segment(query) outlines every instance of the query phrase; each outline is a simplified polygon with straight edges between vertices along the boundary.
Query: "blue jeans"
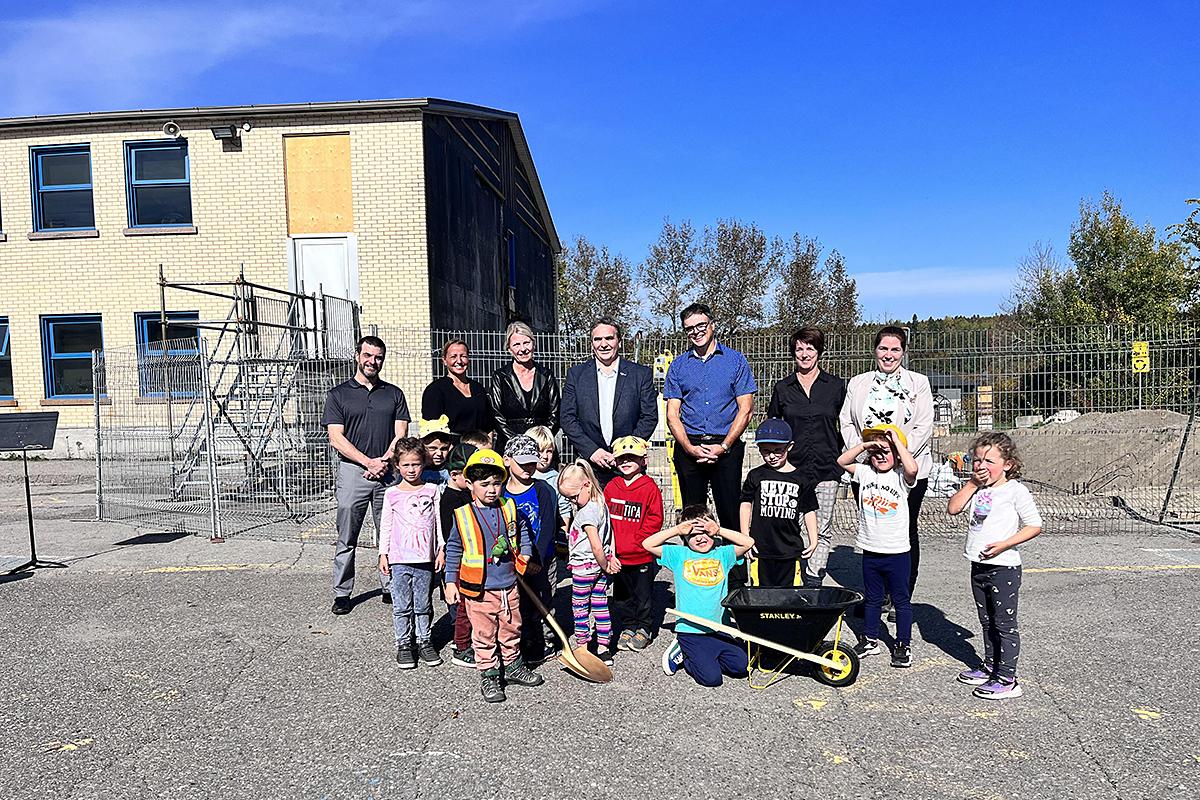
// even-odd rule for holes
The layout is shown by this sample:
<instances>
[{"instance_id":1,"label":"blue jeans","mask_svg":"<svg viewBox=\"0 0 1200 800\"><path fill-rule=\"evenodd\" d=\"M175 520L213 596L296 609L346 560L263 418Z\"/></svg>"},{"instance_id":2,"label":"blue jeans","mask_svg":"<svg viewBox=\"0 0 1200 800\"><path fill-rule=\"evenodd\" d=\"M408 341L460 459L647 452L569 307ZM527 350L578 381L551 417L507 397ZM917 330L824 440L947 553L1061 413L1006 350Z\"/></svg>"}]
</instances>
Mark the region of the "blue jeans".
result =
<instances>
[{"instance_id":1,"label":"blue jeans","mask_svg":"<svg viewBox=\"0 0 1200 800\"><path fill-rule=\"evenodd\" d=\"M734 678L745 678L748 673L748 657L746 647L737 643L728 636L718 633L679 633L676 638L682 652L684 669L699 685L711 687L721 686L724 675Z\"/></svg>"},{"instance_id":2,"label":"blue jeans","mask_svg":"<svg viewBox=\"0 0 1200 800\"><path fill-rule=\"evenodd\" d=\"M393 620L397 647L409 647L412 640L415 619L416 639L418 643L427 643L431 640L432 617L431 593L434 572L432 563L412 564L390 564Z\"/></svg>"},{"instance_id":3,"label":"blue jeans","mask_svg":"<svg viewBox=\"0 0 1200 800\"><path fill-rule=\"evenodd\" d=\"M884 554L864 551L862 559L863 576L866 596L865 605L864 636L869 639L878 640L880 633L880 616L885 590L890 593L896 613L896 642L910 644L913 617L910 599L910 582L911 568L910 553Z\"/></svg>"}]
</instances>

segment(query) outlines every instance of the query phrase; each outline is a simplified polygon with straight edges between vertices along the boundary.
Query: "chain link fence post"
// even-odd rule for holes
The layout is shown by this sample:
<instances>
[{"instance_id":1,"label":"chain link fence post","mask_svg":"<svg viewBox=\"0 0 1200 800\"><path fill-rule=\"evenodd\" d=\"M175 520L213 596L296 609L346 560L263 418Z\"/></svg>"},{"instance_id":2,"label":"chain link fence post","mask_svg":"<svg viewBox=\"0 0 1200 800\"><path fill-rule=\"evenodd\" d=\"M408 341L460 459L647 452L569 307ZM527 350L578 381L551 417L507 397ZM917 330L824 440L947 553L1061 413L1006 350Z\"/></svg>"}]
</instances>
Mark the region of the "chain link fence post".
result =
<instances>
[{"instance_id":1,"label":"chain link fence post","mask_svg":"<svg viewBox=\"0 0 1200 800\"><path fill-rule=\"evenodd\" d=\"M220 496L216 458L214 457L216 440L212 412L213 399L209 371L210 365L207 340L201 336L198 341L199 347L200 373L202 397L201 407L205 440L202 447L207 464L207 472L209 488L210 541L217 542L224 542L220 509Z\"/></svg>"}]
</instances>

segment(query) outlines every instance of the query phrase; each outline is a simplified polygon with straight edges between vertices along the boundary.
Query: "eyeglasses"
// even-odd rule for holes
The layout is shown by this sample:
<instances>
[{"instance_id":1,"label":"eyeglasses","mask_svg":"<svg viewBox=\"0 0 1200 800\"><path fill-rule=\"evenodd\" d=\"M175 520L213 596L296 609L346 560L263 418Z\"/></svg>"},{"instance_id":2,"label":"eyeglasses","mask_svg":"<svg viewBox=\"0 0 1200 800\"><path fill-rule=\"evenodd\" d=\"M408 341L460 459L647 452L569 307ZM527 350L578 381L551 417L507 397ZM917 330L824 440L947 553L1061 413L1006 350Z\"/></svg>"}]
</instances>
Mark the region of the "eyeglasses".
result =
<instances>
[{"instance_id":1,"label":"eyeglasses","mask_svg":"<svg viewBox=\"0 0 1200 800\"><path fill-rule=\"evenodd\" d=\"M689 326L684 326L683 331L689 336L705 334L711 325L710 320Z\"/></svg>"}]
</instances>

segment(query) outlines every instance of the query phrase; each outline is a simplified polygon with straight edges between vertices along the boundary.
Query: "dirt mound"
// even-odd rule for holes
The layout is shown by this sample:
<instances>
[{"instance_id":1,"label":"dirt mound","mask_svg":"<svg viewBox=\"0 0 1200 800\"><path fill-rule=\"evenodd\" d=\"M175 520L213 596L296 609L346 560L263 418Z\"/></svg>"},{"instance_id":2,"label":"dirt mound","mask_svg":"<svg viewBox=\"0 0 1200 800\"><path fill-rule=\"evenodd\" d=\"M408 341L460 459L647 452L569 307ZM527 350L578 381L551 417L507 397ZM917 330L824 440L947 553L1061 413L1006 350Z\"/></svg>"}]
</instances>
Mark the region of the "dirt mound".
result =
<instances>
[{"instance_id":1,"label":"dirt mound","mask_svg":"<svg viewBox=\"0 0 1200 800\"><path fill-rule=\"evenodd\" d=\"M1188 415L1166 410L1133 410L1119 413L1089 412L1068 423L1047 425L1037 431L1058 428L1064 428L1074 432L1094 431L1099 432L1132 432L1156 429L1176 429L1181 432L1187 423Z\"/></svg>"},{"instance_id":2,"label":"dirt mound","mask_svg":"<svg viewBox=\"0 0 1200 800\"><path fill-rule=\"evenodd\" d=\"M1034 429L1019 429L1007 431L1015 441L1024 464L1024 478L1068 492L1084 494L1121 494L1129 488L1166 487L1170 481L1188 417L1174 412L1158 410L1135 410L1119 413L1091 412L1065 424L1050 424ZM1181 465L1179 486L1200 486L1200 437L1194 430ZM969 448L973 434L956 435L938 438L934 447L943 454Z\"/></svg>"}]
</instances>

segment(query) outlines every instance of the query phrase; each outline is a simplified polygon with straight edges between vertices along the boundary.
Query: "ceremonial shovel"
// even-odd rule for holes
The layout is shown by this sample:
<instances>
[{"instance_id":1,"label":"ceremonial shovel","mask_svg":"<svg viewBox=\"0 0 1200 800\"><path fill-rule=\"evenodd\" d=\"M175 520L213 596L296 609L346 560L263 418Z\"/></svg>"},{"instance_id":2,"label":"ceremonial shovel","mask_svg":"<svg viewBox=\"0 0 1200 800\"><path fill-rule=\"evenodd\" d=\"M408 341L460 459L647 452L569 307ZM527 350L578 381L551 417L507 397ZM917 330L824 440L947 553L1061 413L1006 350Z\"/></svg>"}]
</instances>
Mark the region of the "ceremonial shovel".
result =
<instances>
[{"instance_id":1,"label":"ceremonial shovel","mask_svg":"<svg viewBox=\"0 0 1200 800\"><path fill-rule=\"evenodd\" d=\"M606 683L612 680L612 670L585 647L572 648L570 641L557 622L553 614L527 584L521 576L517 575L519 585L546 620L554 631L562 644L562 651L558 658L563 667L573 674L588 681L599 683Z\"/></svg>"}]
</instances>

